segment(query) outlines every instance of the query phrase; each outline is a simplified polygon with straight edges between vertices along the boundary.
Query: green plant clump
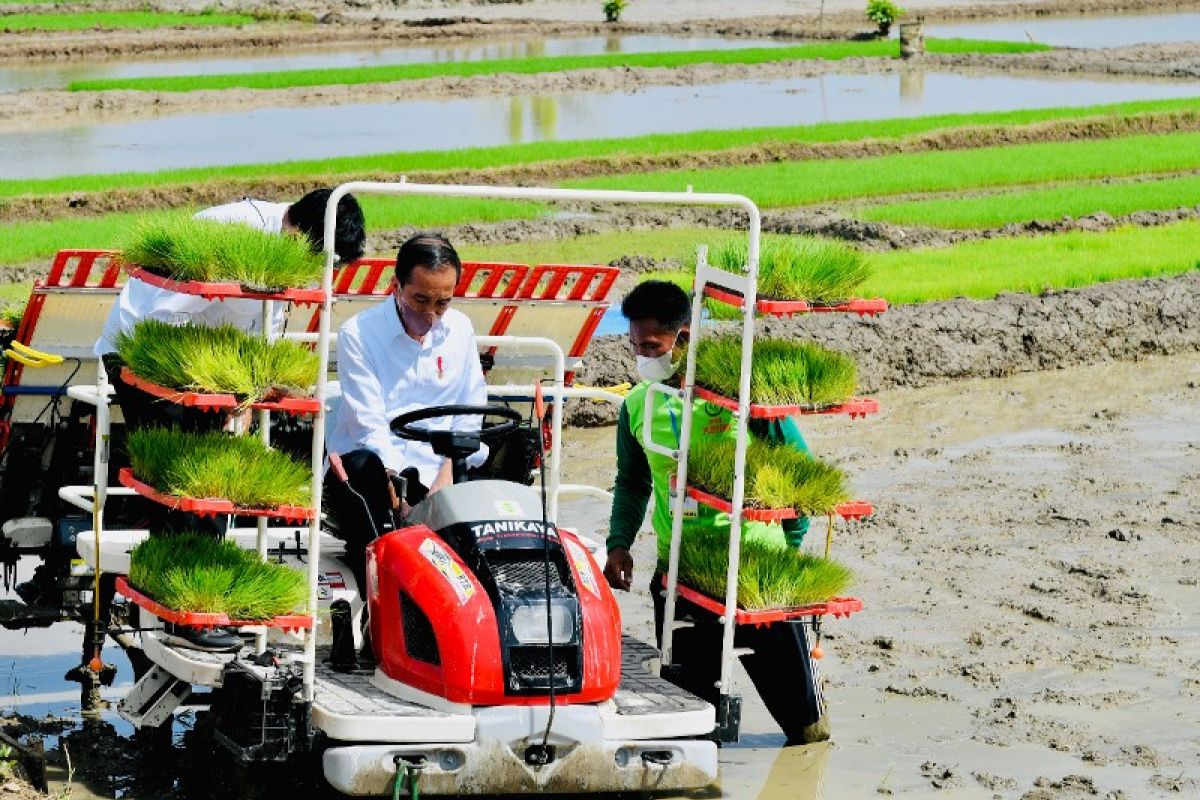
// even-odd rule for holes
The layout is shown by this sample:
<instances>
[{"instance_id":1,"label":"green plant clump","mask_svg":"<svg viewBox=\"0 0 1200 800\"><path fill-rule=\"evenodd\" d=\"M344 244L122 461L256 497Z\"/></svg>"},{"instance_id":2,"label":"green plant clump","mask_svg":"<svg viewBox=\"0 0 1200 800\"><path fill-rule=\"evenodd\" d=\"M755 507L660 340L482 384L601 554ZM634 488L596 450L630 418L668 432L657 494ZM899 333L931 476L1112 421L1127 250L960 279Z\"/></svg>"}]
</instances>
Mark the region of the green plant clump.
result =
<instances>
[{"instance_id":1,"label":"green plant clump","mask_svg":"<svg viewBox=\"0 0 1200 800\"><path fill-rule=\"evenodd\" d=\"M752 438L747 447L744 506L756 508L791 508L803 516L817 516L831 514L838 504L849 499L844 472L789 445L776 445ZM735 442L731 439L715 439L701 438L694 443L689 456L687 478L689 484L711 494L730 499L733 492Z\"/></svg>"},{"instance_id":2,"label":"green plant clump","mask_svg":"<svg viewBox=\"0 0 1200 800\"><path fill-rule=\"evenodd\" d=\"M815 303L833 303L853 297L853 293L871 274L862 252L840 242L808 236L763 237L760 249L758 287L758 297L785 300L805 299ZM744 270L748 257L748 241L739 237L718 244L709 252L709 264L739 274Z\"/></svg>"},{"instance_id":3,"label":"green plant clump","mask_svg":"<svg viewBox=\"0 0 1200 800\"><path fill-rule=\"evenodd\" d=\"M159 385L185 390L234 394L245 404L280 394L307 394L316 382L319 364L317 354L297 342L282 340L270 342L229 325L216 327L178 326L155 320L143 320L127 333L121 333L116 340L117 352L135 375Z\"/></svg>"},{"instance_id":4,"label":"green plant clump","mask_svg":"<svg viewBox=\"0 0 1200 800\"><path fill-rule=\"evenodd\" d=\"M854 359L811 342L795 342L779 339L760 339L755 341L751 371L751 397L753 402L762 404L826 406L841 403L851 397L857 386L857 371ZM700 340L697 347L696 383L726 396L736 397L739 392L741 353L741 339L736 336L720 336Z\"/></svg>"},{"instance_id":5,"label":"green plant clump","mask_svg":"<svg viewBox=\"0 0 1200 800\"><path fill-rule=\"evenodd\" d=\"M908 12L904 9L889 0L868 0L865 16L878 26L878 34L882 37L887 36L893 23Z\"/></svg>"},{"instance_id":6,"label":"green plant clump","mask_svg":"<svg viewBox=\"0 0 1200 800\"><path fill-rule=\"evenodd\" d=\"M321 276L324 264L323 257L312 252L306 238L270 234L244 225L231 225L207 219L182 218L153 220L137 225L122 247L122 257L125 262L180 281L235 282L253 290L268 291L314 284Z\"/></svg>"},{"instance_id":7,"label":"green plant clump","mask_svg":"<svg viewBox=\"0 0 1200 800\"><path fill-rule=\"evenodd\" d=\"M843 593L850 585L853 575L846 566L797 549L776 545L757 539L742 538L738 578L738 606L747 610L788 608L826 601ZM729 544L727 530L718 528L697 528L686 531L680 549L679 578L682 583L714 598L723 599L725 594ZM660 542L658 555L660 567L665 573L669 543Z\"/></svg>"},{"instance_id":8,"label":"green plant clump","mask_svg":"<svg viewBox=\"0 0 1200 800\"><path fill-rule=\"evenodd\" d=\"M613 23L618 22L623 11L628 4L628 0L604 0L602 7L606 22Z\"/></svg>"},{"instance_id":9,"label":"green plant clump","mask_svg":"<svg viewBox=\"0 0 1200 800\"><path fill-rule=\"evenodd\" d=\"M301 572L283 565L262 561L255 552L242 549L230 540L220 540L209 536L188 533L150 537L132 550L129 580L135 587L164 606L175 610L203 613L224 613L237 620L264 619L291 612L302 606L307 596L305 576Z\"/></svg>"},{"instance_id":10,"label":"green plant clump","mask_svg":"<svg viewBox=\"0 0 1200 800\"><path fill-rule=\"evenodd\" d=\"M230 436L219 433L193 434L173 429L147 428L129 433L126 445L132 467L139 479L168 494L196 498L224 498L241 507L271 507L279 505L306 506L310 499L310 466L263 444L256 436Z\"/></svg>"}]
</instances>

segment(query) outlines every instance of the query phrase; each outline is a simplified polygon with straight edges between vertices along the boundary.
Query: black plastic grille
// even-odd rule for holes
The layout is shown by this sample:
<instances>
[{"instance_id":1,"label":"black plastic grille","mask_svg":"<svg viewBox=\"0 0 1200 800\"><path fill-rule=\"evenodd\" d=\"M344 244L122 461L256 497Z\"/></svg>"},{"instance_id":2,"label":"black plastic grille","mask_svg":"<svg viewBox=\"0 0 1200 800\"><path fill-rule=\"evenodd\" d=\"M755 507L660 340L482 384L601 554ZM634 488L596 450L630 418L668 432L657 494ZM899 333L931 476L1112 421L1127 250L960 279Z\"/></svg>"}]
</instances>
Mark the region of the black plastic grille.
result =
<instances>
[{"instance_id":1,"label":"black plastic grille","mask_svg":"<svg viewBox=\"0 0 1200 800\"><path fill-rule=\"evenodd\" d=\"M547 647L527 647L525 648L513 648L510 652L510 669L513 674L521 678L535 680L539 679L544 680L550 676L550 667ZM559 679L570 678L572 660L569 656L572 651L568 646L555 649L554 658L554 678Z\"/></svg>"},{"instance_id":2,"label":"black plastic grille","mask_svg":"<svg viewBox=\"0 0 1200 800\"><path fill-rule=\"evenodd\" d=\"M540 553L534 557L524 554L517 554L519 558L500 556L489 559L492 574L498 587L511 592L517 592L532 589L544 589L546 581L546 564ZM558 567L552 561L549 571L550 586L551 590L562 588L562 580Z\"/></svg>"},{"instance_id":3,"label":"black plastic grille","mask_svg":"<svg viewBox=\"0 0 1200 800\"><path fill-rule=\"evenodd\" d=\"M428 618L411 598L402 593L400 599L403 632L406 651L410 657L431 664L440 665L440 653L432 626Z\"/></svg>"}]
</instances>

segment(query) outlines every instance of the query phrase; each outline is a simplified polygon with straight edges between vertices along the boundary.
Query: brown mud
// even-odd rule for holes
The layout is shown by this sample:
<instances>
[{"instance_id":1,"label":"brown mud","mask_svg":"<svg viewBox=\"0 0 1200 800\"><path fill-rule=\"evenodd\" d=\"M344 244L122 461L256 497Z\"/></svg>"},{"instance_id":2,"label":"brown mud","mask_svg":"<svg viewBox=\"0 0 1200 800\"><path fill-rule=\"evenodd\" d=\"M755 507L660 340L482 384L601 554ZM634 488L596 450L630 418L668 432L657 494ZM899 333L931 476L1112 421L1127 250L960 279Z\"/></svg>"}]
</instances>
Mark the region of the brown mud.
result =
<instances>
[{"instance_id":1,"label":"brown mud","mask_svg":"<svg viewBox=\"0 0 1200 800\"><path fill-rule=\"evenodd\" d=\"M1200 588L1200 353L1175 355L881 392L882 413L859 421L807 417L803 428L814 451L845 468L857 495L875 502L876 515L863 523L838 526L831 553L854 570L864 612L825 624L823 673L831 706L832 747L776 749L783 740L742 673L737 689L747 698L742 744L722 751L724 797L797 799L888 796L1013 799L1190 797L1196 793L1200 754ZM612 428L568 433L566 466L581 481L612 480ZM653 536L642 534L634 547L635 592L621 599L626 626L650 635L650 599L643 586L654 557ZM818 553L824 548L824 524L815 522L806 547ZM606 504L594 501L591 518L604 530Z\"/></svg>"},{"instance_id":2,"label":"brown mud","mask_svg":"<svg viewBox=\"0 0 1200 800\"><path fill-rule=\"evenodd\" d=\"M757 327L758 335L814 341L853 356L858 363L860 391L871 393L898 388L918 388L950 380L994 377L1200 351L1200 275L1200 271L1167 278L1115 281L1078 289L1053 291L1037 295L1006 293L987 301L961 299L897 306L876 318L841 314L811 315L783 320L764 318ZM635 359L622 335L596 338L590 346L577 380L584 385L605 386L637 380ZM605 425L616 419L611 407L580 401L568 416L575 425Z\"/></svg>"},{"instance_id":3,"label":"brown mud","mask_svg":"<svg viewBox=\"0 0 1200 800\"><path fill-rule=\"evenodd\" d=\"M62 90L34 90L10 93L0 108L0 130L22 130L61 125L135 120L184 113L214 113L264 107L327 106L496 95L634 91L649 86L691 86L736 81L781 79L837 73L877 74L921 70L951 70L963 74L992 72L1035 74L1059 73L1148 78L1185 79L1200 77L1200 44L1196 43L1138 45L1100 50L1056 50L1051 52L998 55L970 54L932 54L910 60L856 57L835 61L809 59L758 64L699 64L681 67L615 67L529 74L505 73L464 77L450 76L387 83L339 84L278 89L232 89L177 92L121 90L74 92Z\"/></svg>"},{"instance_id":4,"label":"brown mud","mask_svg":"<svg viewBox=\"0 0 1200 800\"><path fill-rule=\"evenodd\" d=\"M489 183L526 185L549 184L571 179L679 168L704 169L805 160L868 158L886 155L1046 142L1110 138L1122 136L1200 130L1200 111L1183 111L1051 121L1012 126L992 125L972 126L899 138L823 143L772 143L726 150L589 158L484 169L406 172L408 179L417 182ZM352 172L306 178L267 178L252 180L215 180L177 185L96 192L76 192L0 199L0 223L216 204L237 196L285 197L300 196L311 189L346 180L396 180L396 172Z\"/></svg>"}]
</instances>

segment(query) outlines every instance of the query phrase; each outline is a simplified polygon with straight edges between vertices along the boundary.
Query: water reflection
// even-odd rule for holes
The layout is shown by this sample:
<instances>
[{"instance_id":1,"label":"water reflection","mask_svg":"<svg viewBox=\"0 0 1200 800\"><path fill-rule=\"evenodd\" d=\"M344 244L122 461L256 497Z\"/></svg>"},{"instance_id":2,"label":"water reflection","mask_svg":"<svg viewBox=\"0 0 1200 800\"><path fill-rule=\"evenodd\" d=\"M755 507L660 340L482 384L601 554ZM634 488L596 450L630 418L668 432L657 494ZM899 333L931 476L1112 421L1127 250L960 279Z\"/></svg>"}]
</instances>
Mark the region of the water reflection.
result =
<instances>
[{"instance_id":1,"label":"water reflection","mask_svg":"<svg viewBox=\"0 0 1200 800\"><path fill-rule=\"evenodd\" d=\"M1099 16L1073 18L1034 18L924 25L926 37L1024 41L1029 40L1055 46L1087 48L1106 48L1145 43L1200 42L1200 12Z\"/></svg>"},{"instance_id":2,"label":"water reflection","mask_svg":"<svg viewBox=\"0 0 1200 800\"><path fill-rule=\"evenodd\" d=\"M473 41L447 44L345 49L315 48L231 58L200 56L167 58L135 57L118 61L73 62L65 65L44 64L0 66L0 92L37 88L61 88L73 81L111 78L234 73L349 67L364 67L415 63L444 63L532 57L729 49L751 47L779 47L794 44L786 41L686 37L653 35L608 35L591 37L567 37Z\"/></svg>"},{"instance_id":3,"label":"water reflection","mask_svg":"<svg viewBox=\"0 0 1200 800\"><path fill-rule=\"evenodd\" d=\"M73 174L160 170L181 167L335 157L393 151L433 151L549 140L573 140L759 126L787 125L1118 102L1133 100L1196 96L1197 88L1189 83L1087 80L927 73L918 79L900 74L830 75L769 81L743 81L693 87L650 87L634 93L597 93L479 98L328 107L265 108L235 113L182 115L140 121L0 134L0 153L21 153L21 158L0 159L0 178L29 178Z\"/></svg>"}]
</instances>

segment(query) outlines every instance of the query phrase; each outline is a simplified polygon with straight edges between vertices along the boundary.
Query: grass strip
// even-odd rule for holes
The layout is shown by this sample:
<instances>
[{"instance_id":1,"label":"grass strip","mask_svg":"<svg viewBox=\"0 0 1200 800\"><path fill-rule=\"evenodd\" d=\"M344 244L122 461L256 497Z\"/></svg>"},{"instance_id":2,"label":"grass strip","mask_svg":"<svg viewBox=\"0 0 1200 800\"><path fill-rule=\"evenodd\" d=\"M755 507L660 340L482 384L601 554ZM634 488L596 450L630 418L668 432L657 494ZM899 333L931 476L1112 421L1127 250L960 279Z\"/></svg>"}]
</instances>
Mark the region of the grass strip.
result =
<instances>
[{"instance_id":1,"label":"grass strip","mask_svg":"<svg viewBox=\"0 0 1200 800\"><path fill-rule=\"evenodd\" d=\"M760 338L755 341L751 371L751 401L758 404L823 406L841 403L851 397L857 387L857 369L853 358L810 342L797 342L780 339ZM698 345L695 379L697 384L729 397L736 397L739 392L741 353L741 339L736 336L724 335L701 339Z\"/></svg>"},{"instance_id":2,"label":"grass strip","mask_svg":"<svg viewBox=\"0 0 1200 800\"><path fill-rule=\"evenodd\" d=\"M793 548L775 546L761 540L747 537L741 543L737 594L739 607L751 611L801 606L826 601L843 593L853 580L852 572L842 564ZM679 577L681 583L722 601L725 595L729 546L727 529L693 528L686 530L680 552ZM669 542L659 541L658 567L665 572Z\"/></svg>"},{"instance_id":3,"label":"grass strip","mask_svg":"<svg viewBox=\"0 0 1200 800\"><path fill-rule=\"evenodd\" d=\"M233 281L256 290L269 291L289 287L303 287L319 281L324 268L324 261L320 254L314 254L305 238L271 234L243 225L230 225L214 220L188 218L163 221L150 221L137 225L120 249L125 262L177 280L214 282Z\"/></svg>"},{"instance_id":4,"label":"grass strip","mask_svg":"<svg viewBox=\"0 0 1200 800\"><path fill-rule=\"evenodd\" d=\"M230 436L219 433L196 434L170 429L148 428L130 432L126 444L132 466L139 479L168 494L197 498L226 499L242 507L272 507L280 505L306 505L310 498L310 466L264 445L256 436Z\"/></svg>"},{"instance_id":5,"label":"grass strip","mask_svg":"<svg viewBox=\"0 0 1200 800\"><path fill-rule=\"evenodd\" d=\"M130 172L0 180L0 198L196 185L204 182L296 179L333 181L368 176L389 180L402 173L485 169L554 162L559 163L589 159L688 154L774 144L853 142L871 139L895 140L933 132L981 126L1020 126L1054 121L1104 118L1121 119L1146 114L1200 112L1200 97L1077 107L1060 107L892 119L648 135L635 137L535 143L441 151L409 151L311 160L190 168L152 172Z\"/></svg>"},{"instance_id":6,"label":"grass strip","mask_svg":"<svg viewBox=\"0 0 1200 800\"><path fill-rule=\"evenodd\" d=\"M1080 217L1102 212L1117 216L1148 210L1164 210L1196 206L1200 200L1200 175L1175 178L1114 184L1082 183L973 197L954 197L891 203L860 209L853 215L865 220L956 229L990 228L1037 219L1058 219L1064 216Z\"/></svg>"},{"instance_id":7,"label":"grass strip","mask_svg":"<svg viewBox=\"0 0 1200 800\"><path fill-rule=\"evenodd\" d=\"M97 216L10 223L4 225L5 235L0 238L0 264L25 264L38 260L50 260L58 250L66 248L119 249L129 235L129 231L141 222L156 223L189 218L196 208L189 208L148 214L116 213ZM437 198L420 199L372 195L359 197L370 230L386 230L409 226L421 229L516 219L529 219L547 213L547 207L539 204L469 199L465 200Z\"/></svg>"},{"instance_id":8,"label":"grass strip","mask_svg":"<svg viewBox=\"0 0 1200 800\"><path fill-rule=\"evenodd\" d=\"M259 559L256 553L240 548L233 541L191 533L151 536L139 544L131 551L129 580L137 588L166 607L181 611L205 613L224 613L238 620L266 619L290 612L304 605L307 594L305 576L300 572L287 566Z\"/></svg>"},{"instance_id":9,"label":"grass strip","mask_svg":"<svg viewBox=\"0 0 1200 800\"><path fill-rule=\"evenodd\" d=\"M156 320L145 320L136 324L130 332L119 334L116 341L117 352L135 375L157 384L181 390L233 394L246 404L279 395L309 395L316 382L319 364L317 354L300 343L284 340L270 342L229 325L216 327L176 326Z\"/></svg>"},{"instance_id":10,"label":"grass strip","mask_svg":"<svg viewBox=\"0 0 1200 800\"><path fill-rule=\"evenodd\" d=\"M1173 275L1197 269L1200 250L1200 222L1187 221L1169 225L1143 228L1127 226L1100 233L1078 232L1038 237L986 239L945 248L867 254L873 275L860 287L862 296L882 296L894 303L913 303L964 296L985 300L1007 291L1028 292L1079 287L1107 281ZM606 263L634 254L661 261L678 261L679 254L694 249L698 245L746 235L694 227L647 231L619 231L581 236L567 241L533 241L511 245L463 246L459 254L474 260L520 261L527 263Z\"/></svg>"},{"instance_id":11,"label":"grass strip","mask_svg":"<svg viewBox=\"0 0 1200 800\"><path fill-rule=\"evenodd\" d=\"M82 11L69 13L20 14L0 16L0 29L10 32L25 31L55 31L100 29L105 30L128 29L196 27L239 26L258 22L255 17L242 14L220 14L211 12L189 13L146 11Z\"/></svg>"},{"instance_id":12,"label":"grass strip","mask_svg":"<svg viewBox=\"0 0 1200 800\"><path fill-rule=\"evenodd\" d=\"M778 48L760 48L530 57L461 62L441 62L266 72L103 79L70 82L67 88L72 91L129 90L181 92L238 88L262 90L329 85L352 85L418 80L445 76L462 77L501 74L533 74L597 68L677 68L700 64L727 65L748 65L812 59L839 60L854 57L899 57L899 43L894 39L848 42L827 42ZM935 53L1019 53L1049 50L1047 45L1016 42L926 39L926 50Z\"/></svg>"},{"instance_id":13,"label":"grass strip","mask_svg":"<svg viewBox=\"0 0 1200 800\"><path fill-rule=\"evenodd\" d=\"M841 470L789 445L776 445L752 438L747 450L745 492L745 506L760 508L792 508L805 517L831 514L836 505L849 499L844 475ZM733 492L735 442L730 439L701 439L693 443L688 464L688 483L705 491L727 499L731 497Z\"/></svg>"},{"instance_id":14,"label":"grass strip","mask_svg":"<svg viewBox=\"0 0 1200 800\"><path fill-rule=\"evenodd\" d=\"M1134 136L1111 139L1040 143L962 150L889 155L864 159L835 159L707 169L617 175L565 182L570 187L657 191L681 191L690 184L696 192L735 192L748 196L763 208L795 207L851 198L1022 185L1043 182L1185 171L1200 168L1200 133Z\"/></svg>"}]
</instances>

